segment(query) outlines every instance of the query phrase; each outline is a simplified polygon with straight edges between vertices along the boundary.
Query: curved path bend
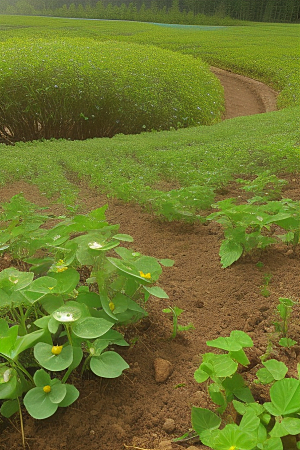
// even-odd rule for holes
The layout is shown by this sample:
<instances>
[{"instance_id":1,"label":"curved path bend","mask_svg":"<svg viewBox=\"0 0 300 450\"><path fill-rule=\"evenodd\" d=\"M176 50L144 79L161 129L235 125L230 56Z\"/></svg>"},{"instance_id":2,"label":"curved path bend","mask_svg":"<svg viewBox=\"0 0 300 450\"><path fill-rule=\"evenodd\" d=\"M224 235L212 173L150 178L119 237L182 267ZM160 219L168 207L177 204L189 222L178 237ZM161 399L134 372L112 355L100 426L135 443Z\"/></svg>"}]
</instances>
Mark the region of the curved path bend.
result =
<instances>
[{"instance_id":1,"label":"curved path bend","mask_svg":"<svg viewBox=\"0 0 300 450\"><path fill-rule=\"evenodd\" d=\"M278 93L263 83L244 76L239 75L219 68L211 67L211 70L219 79L224 88L225 100L225 112L224 119L229 119L234 117L251 115L263 113L277 110L276 101Z\"/></svg>"}]
</instances>

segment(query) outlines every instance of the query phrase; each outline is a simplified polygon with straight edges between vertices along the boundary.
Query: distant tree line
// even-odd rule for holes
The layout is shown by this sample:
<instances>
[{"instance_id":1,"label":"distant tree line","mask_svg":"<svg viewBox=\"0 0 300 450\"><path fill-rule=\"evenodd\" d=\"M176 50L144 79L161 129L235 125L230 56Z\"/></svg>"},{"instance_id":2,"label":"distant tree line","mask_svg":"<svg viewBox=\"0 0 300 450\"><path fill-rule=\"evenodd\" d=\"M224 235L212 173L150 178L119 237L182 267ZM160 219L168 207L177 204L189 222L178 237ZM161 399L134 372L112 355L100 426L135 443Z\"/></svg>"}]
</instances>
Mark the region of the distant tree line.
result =
<instances>
[{"instance_id":1,"label":"distant tree line","mask_svg":"<svg viewBox=\"0 0 300 450\"><path fill-rule=\"evenodd\" d=\"M0 0L0 14L46 15L52 16L108 19L131 20L135 21L192 24L202 24L204 15L225 20L227 18L251 21L276 22L283 22L290 23L300 21L300 0L158 0L38 0Z\"/></svg>"}]
</instances>

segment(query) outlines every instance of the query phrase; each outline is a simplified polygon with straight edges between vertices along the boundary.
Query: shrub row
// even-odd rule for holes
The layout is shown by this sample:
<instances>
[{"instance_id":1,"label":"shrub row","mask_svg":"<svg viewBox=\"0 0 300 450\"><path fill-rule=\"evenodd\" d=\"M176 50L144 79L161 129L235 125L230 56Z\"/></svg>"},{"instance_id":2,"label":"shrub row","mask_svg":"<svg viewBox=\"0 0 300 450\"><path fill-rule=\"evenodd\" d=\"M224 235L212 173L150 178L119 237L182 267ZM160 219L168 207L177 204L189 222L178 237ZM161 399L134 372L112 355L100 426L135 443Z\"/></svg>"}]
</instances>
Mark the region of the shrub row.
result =
<instances>
[{"instance_id":1,"label":"shrub row","mask_svg":"<svg viewBox=\"0 0 300 450\"><path fill-rule=\"evenodd\" d=\"M94 137L110 137L118 133L129 134L136 134L144 131L168 129L215 123L220 120L223 109L223 91L219 82L209 71L207 65L200 60L159 48L111 41L97 42L93 40L68 38L63 40L26 40L12 39L2 44L0 66L0 141L5 142L25 141L46 138L84 139Z\"/></svg>"}]
</instances>

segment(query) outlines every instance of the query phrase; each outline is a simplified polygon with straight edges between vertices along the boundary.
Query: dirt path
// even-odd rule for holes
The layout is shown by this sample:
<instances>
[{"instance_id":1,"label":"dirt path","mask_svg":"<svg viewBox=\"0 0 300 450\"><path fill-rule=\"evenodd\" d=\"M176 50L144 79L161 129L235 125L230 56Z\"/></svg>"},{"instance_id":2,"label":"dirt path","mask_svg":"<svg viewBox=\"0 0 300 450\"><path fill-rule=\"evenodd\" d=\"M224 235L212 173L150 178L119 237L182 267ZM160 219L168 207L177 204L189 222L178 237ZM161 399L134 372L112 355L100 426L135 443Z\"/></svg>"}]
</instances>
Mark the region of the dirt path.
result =
<instances>
[{"instance_id":1,"label":"dirt path","mask_svg":"<svg viewBox=\"0 0 300 450\"><path fill-rule=\"evenodd\" d=\"M268 86L260 82L219 68L211 67L211 70L219 79L224 88L225 98L225 119L228 119L239 116L244 116L263 113L277 110L276 103L277 93Z\"/></svg>"}]
</instances>

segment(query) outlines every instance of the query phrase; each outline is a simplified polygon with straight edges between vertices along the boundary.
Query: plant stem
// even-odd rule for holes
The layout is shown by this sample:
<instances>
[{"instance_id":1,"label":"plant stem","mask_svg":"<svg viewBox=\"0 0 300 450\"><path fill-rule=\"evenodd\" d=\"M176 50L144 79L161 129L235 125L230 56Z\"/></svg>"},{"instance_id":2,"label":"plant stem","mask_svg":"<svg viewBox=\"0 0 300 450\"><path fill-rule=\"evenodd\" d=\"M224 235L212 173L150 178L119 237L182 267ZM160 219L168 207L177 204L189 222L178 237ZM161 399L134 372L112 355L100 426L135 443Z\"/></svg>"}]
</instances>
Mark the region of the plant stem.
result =
<instances>
[{"instance_id":1,"label":"plant stem","mask_svg":"<svg viewBox=\"0 0 300 450\"><path fill-rule=\"evenodd\" d=\"M66 331L68 339L70 345L72 346L72 342L69 326L67 325L65 325L66 329Z\"/></svg>"},{"instance_id":2,"label":"plant stem","mask_svg":"<svg viewBox=\"0 0 300 450\"><path fill-rule=\"evenodd\" d=\"M20 425L22 438L22 443L24 450L25 450L25 439L24 428L22 412L19 398L18 396L17 399L19 406Z\"/></svg>"}]
</instances>

